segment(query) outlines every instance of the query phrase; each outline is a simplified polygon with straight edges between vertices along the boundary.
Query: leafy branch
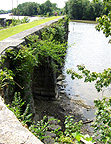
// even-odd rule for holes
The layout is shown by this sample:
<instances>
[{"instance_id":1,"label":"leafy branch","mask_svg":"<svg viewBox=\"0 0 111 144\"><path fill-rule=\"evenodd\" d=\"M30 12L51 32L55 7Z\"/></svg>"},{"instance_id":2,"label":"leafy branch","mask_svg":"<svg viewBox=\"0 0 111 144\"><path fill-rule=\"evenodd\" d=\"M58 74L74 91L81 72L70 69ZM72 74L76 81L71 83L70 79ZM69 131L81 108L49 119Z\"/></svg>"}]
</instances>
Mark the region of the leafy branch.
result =
<instances>
[{"instance_id":1,"label":"leafy branch","mask_svg":"<svg viewBox=\"0 0 111 144\"><path fill-rule=\"evenodd\" d=\"M89 82L96 81L95 86L98 92L99 92L101 91L103 87L108 87L111 83L111 68L105 69L104 70L102 73L90 72L90 70L87 70L84 65L79 65L77 66L79 71L81 72L79 73L75 72L74 69L69 69L67 70L67 74L71 74L71 78L73 79L77 78L80 79L84 78L84 82Z\"/></svg>"}]
</instances>

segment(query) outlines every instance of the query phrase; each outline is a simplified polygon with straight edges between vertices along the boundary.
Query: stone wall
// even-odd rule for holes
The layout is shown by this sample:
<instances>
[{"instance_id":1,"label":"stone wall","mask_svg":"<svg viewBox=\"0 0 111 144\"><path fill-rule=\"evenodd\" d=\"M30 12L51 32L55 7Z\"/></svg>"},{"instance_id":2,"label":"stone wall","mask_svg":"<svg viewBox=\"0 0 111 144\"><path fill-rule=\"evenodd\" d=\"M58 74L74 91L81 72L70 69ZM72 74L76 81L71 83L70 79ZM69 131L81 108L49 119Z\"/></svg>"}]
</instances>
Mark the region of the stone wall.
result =
<instances>
[{"instance_id":1,"label":"stone wall","mask_svg":"<svg viewBox=\"0 0 111 144\"><path fill-rule=\"evenodd\" d=\"M56 75L53 70L53 69L49 63L47 62L49 61L45 61L43 62L41 63L43 64L39 64L38 67L35 67L33 72L32 81L32 93L35 99L38 96L55 97L56 93L55 89L56 85L55 79L56 81Z\"/></svg>"},{"instance_id":2,"label":"stone wall","mask_svg":"<svg viewBox=\"0 0 111 144\"><path fill-rule=\"evenodd\" d=\"M41 96L46 96L52 98L54 98L59 95L58 94L57 76L53 69L50 65L50 59L47 60L49 61L43 62L42 61L42 65L38 65L40 66L34 68L33 72L32 79L27 85L27 92L24 96L24 100L28 100L30 95L30 102L32 112L35 116L34 101L34 100L38 95ZM17 123L17 120L12 112L8 110L1 100L0 107L0 135L1 135L0 139L0 143L7 144L18 144L22 143L31 144L41 144L41 142L34 137L33 136L26 128L22 127L21 123L18 121ZM25 45L27 42L27 41L26 37L30 35L35 34L39 35L40 38L41 36L42 30L45 26L49 26L49 25L54 23L58 21L60 19L65 17L63 16L61 17L41 25L35 27L5 39L0 42L0 49L1 55L5 55L6 54L5 51L7 49L20 49L21 47L21 45ZM6 103L10 103L10 100L11 102L13 98L13 94L12 96L8 93L7 89L4 89L4 98ZM4 64L4 67L9 67L7 68L11 69L11 62L7 57ZM14 143L15 139L17 141ZM32 80L32 84L31 82ZM8 138L9 136L9 140Z\"/></svg>"}]
</instances>

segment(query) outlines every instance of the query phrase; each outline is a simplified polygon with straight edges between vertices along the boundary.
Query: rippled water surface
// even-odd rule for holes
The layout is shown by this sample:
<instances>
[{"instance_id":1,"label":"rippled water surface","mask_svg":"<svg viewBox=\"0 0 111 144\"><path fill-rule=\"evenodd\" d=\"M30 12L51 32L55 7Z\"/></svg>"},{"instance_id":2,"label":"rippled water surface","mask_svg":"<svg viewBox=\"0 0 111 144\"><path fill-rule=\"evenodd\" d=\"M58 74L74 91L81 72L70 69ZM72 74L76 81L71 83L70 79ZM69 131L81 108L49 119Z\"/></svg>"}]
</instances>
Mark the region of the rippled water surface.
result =
<instances>
[{"instance_id":1,"label":"rippled water surface","mask_svg":"<svg viewBox=\"0 0 111 144\"><path fill-rule=\"evenodd\" d=\"M65 89L68 96L72 99L81 99L83 100L85 104L92 105L95 98L101 98L102 96L102 92L98 93L95 88L94 85L94 83L84 83L83 80L71 80L70 75L67 75L66 73L66 69L73 68L76 70L77 70L77 65L84 64L88 70L89 69L91 71L101 72L105 69L111 67L111 45L109 44L108 43L108 39L106 39L102 32L100 32L96 31L95 26L95 24L78 23L70 22L69 27L68 45L70 46L70 45L72 46L67 49L66 64L65 62L64 72L63 72L66 77L66 83L67 85Z\"/></svg>"}]
</instances>

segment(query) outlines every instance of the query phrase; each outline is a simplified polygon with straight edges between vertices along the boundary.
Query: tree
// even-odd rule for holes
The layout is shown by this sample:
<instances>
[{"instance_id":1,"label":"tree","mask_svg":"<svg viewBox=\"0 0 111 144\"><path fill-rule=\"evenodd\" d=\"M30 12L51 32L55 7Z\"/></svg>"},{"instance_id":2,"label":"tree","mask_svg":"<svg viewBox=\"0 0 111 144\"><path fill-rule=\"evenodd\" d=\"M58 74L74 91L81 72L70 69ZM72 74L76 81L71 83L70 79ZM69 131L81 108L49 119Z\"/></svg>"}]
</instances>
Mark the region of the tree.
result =
<instances>
[{"instance_id":1,"label":"tree","mask_svg":"<svg viewBox=\"0 0 111 144\"><path fill-rule=\"evenodd\" d=\"M48 12L50 16L51 15L53 14L53 11L58 10L57 5L56 3L51 3L50 0L47 0L45 3L41 4L40 9L41 13L40 11L40 14L47 15Z\"/></svg>"},{"instance_id":2,"label":"tree","mask_svg":"<svg viewBox=\"0 0 111 144\"><path fill-rule=\"evenodd\" d=\"M0 10L0 14L6 14L10 12L11 12L11 10L5 11L7 10Z\"/></svg>"},{"instance_id":3,"label":"tree","mask_svg":"<svg viewBox=\"0 0 111 144\"><path fill-rule=\"evenodd\" d=\"M78 19L95 20L97 16L98 17L100 16L105 12L104 9L103 2L99 1L94 3L95 2L91 2L88 0L68 0L66 3L64 10L65 9L64 11L70 15L68 16L72 19Z\"/></svg>"},{"instance_id":4,"label":"tree","mask_svg":"<svg viewBox=\"0 0 111 144\"><path fill-rule=\"evenodd\" d=\"M18 5L16 9L15 7L13 10L13 14L16 15L18 15L18 9L19 11L20 16L21 15L28 16L39 15L37 14L43 15L47 15L48 12L50 16L51 14L52 16L52 14L54 10L58 10L57 5L56 3L51 3L50 0L47 0L46 2L40 5L40 4L33 2L26 2Z\"/></svg>"},{"instance_id":5,"label":"tree","mask_svg":"<svg viewBox=\"0 0 111 144\"><path fill-rule=\"evenodd\" d=\"M81 19L82 17L82 1L80 0L69 0L68 3L68 13L70 18L73 19Z\"/></svg>"}]
</instances>

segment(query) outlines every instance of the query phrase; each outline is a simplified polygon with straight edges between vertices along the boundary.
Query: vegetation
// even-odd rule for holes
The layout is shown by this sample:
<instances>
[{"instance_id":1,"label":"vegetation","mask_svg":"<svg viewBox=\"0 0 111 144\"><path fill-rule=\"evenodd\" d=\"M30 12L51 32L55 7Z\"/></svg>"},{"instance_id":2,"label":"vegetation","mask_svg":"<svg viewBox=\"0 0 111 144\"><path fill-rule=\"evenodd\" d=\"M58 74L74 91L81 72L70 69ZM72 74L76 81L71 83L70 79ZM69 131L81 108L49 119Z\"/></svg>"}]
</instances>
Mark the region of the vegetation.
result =
<instances>
[{"instance_id":1,"label":"vegetation","mask_svg":"<svg viewBox=\"0 0 111 144\"><path fill-rule=\"evenodd\" d=\"M0 14L4 14L11 13L11 10L5 11L7 10L0 10Z\"/></svg>"},{"instance_id":2,"label":"vegetation","mask_svg":"<svg viewBox=\"0 0 111 144\"><path fill-rule=\"evenodd\" d=\"M76 122L74 122L73 117L74 116L67 116L66 115L64 124L65 126L65 130L64 132L62 131L58 128L58 129L54 131L56 135L55 142L56 140L56 144L62 143L65 144L65 143L72 144L81 144L82 140L83 139L87 141L88 143L88 141L92 141L92 138L90 137L85 137L81 132L81 126L83 125L82 121Z\"/></svg>"},{"instance_id":3,"label":"vegetation","mask_svg":"<svg viewBox=\"0 0 111 144\"><path fill-rule=\"evenodd\" d=\"M44 116L42 120L35 122L36 121L32 121L32 115L29 110L29 104L25 105L25 101L22 100L20 94L20 92L16 92L14 96L14 99L10 105L7 105L9 109L13 112L23 125L24 126L28 128L37 138L43 141L44 139L48 137L49 136L45 136L46 131L47 131L53 126L50 122L53 120L57 120L53 118L50 118L48 121L46 116ZM80 130L82 125L82 121L76 122L75 123L72 116L66 116L64 124L65 126L65 130L64 132L60 130L60 126L58 129L51 131L51 133L55 133L56 134L56 138L54 140L56 144L63 143L72 143L77 144L81 143L81 138L82 138L87 141L92 141L92 138L90 137L85 137L83 134L82 135ZM59 119L58 122L60 122Z\"/></svg>"},{"instance_id":4,"label":"vegetation","mask_svg":"<svg viewBox=\"0 0 111 144\"><path fill-rule=\"evenodd\" d=\"M75 122L74 123L73 116L67 116L66 115L64 124L65 126L65 130L63 131L60 130L60 128L56 129L50 132L57 134L56 135L55 139L54 137L55 144L63 143L64 144L66 143L71 144L82 144L83 141L88 142L94 142L93 137L96 136L96 141L99 141L105 143L103 144L111 143L110 136L111 138L111 120L110 122L111 116L110 110L111 104L111 99L107 99L105 98L102 100L95 100L95 106L97 109L96 114L96 118L92 125L92 126L94 129L94 136L90 137L92 136L84 135L81 131L81 126L83 125L83 121ZM28 128L36 137L43 141L44 139L48 137L49 136L45 136L45 132L54 125L50 124L50 121L55 120L57 120L52 118L48 120L47 119L46 115L42 120L35 122L31 120L32 115L29 110L29 104L25 105L25 103L21 98L20 93L15 93L14 100L13 100L11 105L8 105L8 108L14 112L14 113L24 126ZM59 120L58 122L60 122Z\"/></svg>"},{"instance_id":5,"label":"vegetation","mask_svg":"<svg viewBox=\"0 0 111 144\"><path fill-rule=\"evenodd\" d=\"M102 100L96 100L94 101L96 108L97 106L96 116L95 120L92 125L94 128L94 132L97 138L97 141L103 142L105 144L111 144L111 109L111 97L107 98L103 98ZM102 73L90 72L90 70L87 70L84 65L78 65L78 69L80 72L81 73L77 73L74 69L70 69L66 71L68 72L66 73L71 74L71 78L73 79L77 78L80 79L84 78L84 82L89 82L96 81L96 82L95 86L98 92L102 91L103 86L104 87L108 87L111 83L111 68L105 69ZM108 1L104 0L105 7L108 11L109 10L108 16L104 15L103 16L98 18L97 20L98 24L97 24L96 28L98 31L102 30L106 37L110 37L111 36L110 29L111 20L110 19L111 16L110 11L111 9L110 4L110 0ZM111 41L110 39L109 44Z\"/></svg>"},{"instance_id":6,"label":"vegetation","mask_svg":"<svg viewBox=\"0 0 111 144\"><path fill-rule=\"evenodd\" d=\"M44 116L42 120L38 121L37 122L37 123L34 122L30 125L29 130L39 139L43 141L44 139L48 137L49 136L45 136L45 132L48 131L51 126L54 126L50 124L50 120L51 121L56 119L50 118L52 119L47 120L47 116Z\"/></svg>"},{"instance_id":7,"label":"vegetation","mask_svg":"<svg viewBox=\"0 0 111 144\"><path fill-rule=\"evenodd\" d=\"M97 139L97 141L103 142L105 144L109 143L110 144L111 144L111 97L109 98L104 98L101 100L96 100L94 101L95 105L96 106L98 110L96 112L96 118L94 122L93 121L92 126L94 129L94 133Z\"/></svg>"},{"instance_id":8,"label":"vegetation","mask_svg":"<svg viewBox=\"0 0 111 144\"><path fill-rule=\"evenodd\" d=\"M46 118L42 119L44 120L39 121L36 123L31 121L31 116L29 104L28 104L21 99L22 95L24 98L24 94L27 89L26 85L30 83L31 79L31 75L34 67L41 63L41 59L45 61L48 57L52 59L51 64L55 69L56 72L57 70L57 66L63 64L63 57L65 56L66 52L65 33L64 21L67 21L67 17L65 20L61 20L56 24L52 25L52 27L46 27L43 31L42 35L42 39L39 39L37 35L34 35L27 38L28 41L26 46L22 46L22 48L18 50L19 49L13 49L15 50L10 49L6 51L7 53L7 57L10 59L11 63L11 68L10 72L13 74L13 78L11 75L5 75L5 70L1 71L1 76L0 78L3 82L2 84L1 82L1 88L5 87L6 88L10 91L11 94L15 93L14 98L12 102L8 107L12 110L20 121L27 127L29 126L30 131L32 132L41 140L45 138L45 131L50 127L49 123L50 119L47 123ZM16 87L12 92L10 89L10 78L16 85L14 86ZM20 86L21 84L24 88L20 90ZM7 82L7 87L6 87L5 82ZM19 83L19 88L17 84L17 83ZM2 79L2 74L4 77ZM3 58L2 61L4 62Z\"/></svg>"},{"instance_id":9,"label":"vegetation","mask_svg":"<svg viewBox=\"0 0 111 144\"><path fill-rule=\"evenodd\" d=\"M33 2L26 2L18 5L16 9L15 7L12 11L14 15L19 15L30 16L39 15L48 16L55 15L55 12L59 12L60 10L61 9L57 8L57 4L55 3L51 3L50 0L47 0L45 3L41 4L40 4Z\"/></svg>"},{"instance_id":10,"label":"vegetation","mask_svg":"<svg viewBox=\"0 0 111 144\"><path fill-rule=\"evenodd\" d=\"M51 28L47 27L42 31L42 39L38 39L40 38L36 35L34 35L27 37L27 44L26 46L22 46L21 49L13 49L15 50L10 49L6 51L7 53L7 55L11 62L11 69L14 74L14 80L20 85L25 88L22 91L23 96L26 90L27 92L27 86L25 85L29 84L30 86L32 71L33 73L33 68L39 64L41 64L41 61L45 61L48 59L46 58L51 59L53 60L50 63L51 66L57 71L58 66L63 65L63 61L64 61L63 57L65 56L66 52L66 43L64 43L65 39L65 28L63 28L64 20L60 21L56 24L53 24ZM17 87L18 91L21 91L21 89Z\"/></svg>"},{"instance_id":11,"label":"vegetation","mask_svg":"<svg viewBox=\"0 0 111 144\"><path fill-rule=\"evenodd\" d=\"M107 14L108 10L107 12L107 9L103 9L105 8L103 3L102 1L94 2L87 0L68 0L66 3L66 4L64 8L64 12L68 14L71 19L84 20L96 20L96 17L99 17L103 15L103 14Z\"/></svg>"},{"instance_id":12,"label":"vegetation","mask_svg":"<svg viewBox=\"0 0 111 144\"><path fill-rule=\"evenodd\" d=\"M7 69L1 71L0 74L1 85L0 86L1 92L3 95L3 87L7 87L10 82L15 82L12 80L19 80L18 83L22 84L23 87L25 87L26 83L29 83L33 67L38 65L41 61L41 57L43 61L48 57L54 60L51 64L54 68L57 68L58 64L62 64L66 49L65 44L61 44L64 42L64 29L62 23L56 24L50 28L47 27L43 32L42 39L40 39L35 35L28 38L28 44L22 47L22 49L18 51L8 50L7 52L9 59L10 57L11 63L12 71L8 71ZM66 4L64 11L69 14L70 18L75 19L88 19L95 20L96 17L103 16L97 19L98 23L96 27L97 30L102 30L106 37L111 36L110 27L110 22L111 16L110 11L107 17L106 15L102 16L105 12L106 14L110 8L110 0L108 1L104 0L105 7L102 2L94 3L87 1L83 1L69 0ZM97 141L103 142L105 144L111 144L111 98L104 98L101 100L95 100L95 107L97 108L95 120L92 125L94 129L94 132L97 138ZM15 98L11 105L9 106L11 109L24 124L29 124L30 128L29 128L35 135L41 139L41 140L45 138L45 132L50 127L49 122L47 122L45 118L36 124L31 121L31 115L29 112L29 105L25 105L25 109L24 106L25 102L22 101L20 97L20 93L15 93ZM66 117L65 124L65 131L63 132L58 129L53 133L57 134L55 139L56 143L81 143L82 138L87 141L93 141L93 137L86 137L81 133L80 129L82 122L75 123L72 117ZM105 88L111 84L111 70L110 68L106 70L102 73L91 72L84 67L86 66L80 66L79 64L78 69L81 73L78 73L73 70L68 70L67 73L70 74L72 79L79 78L77 79L85 78L84 82L89 82L96 81L96 88L99 93L105 85ZM30 26L27 23L23 26L27 25L27 29L37 22L32 22ZM36 12L39 14L40 12L40 7L36 7L38 8ZM52 12L49 8L47 11ZM47 1L47 4L50 4L49 1ZM22 29L20 26L16 26L19 27ZM24 82L23 84L23 80L25 80ZM78 11L79 8L79 13Z\"/></svg>"},{"instance_id":13,"label":"vegetation","mask_svg":"<svg viewBox=\"0 0 111 144\"><path fill-rule=\"evenodd\" d=\"M21 19L17 19L13 18L11 21L11 24L9 24L9 21L5 21L7 22L3 25L5 26L0 25L0 30L8 28L14 26L25 23L27 23L31 20L28 19L28 17L24 17L24 18L20 20Z\"/></svg>"},{"instance_id":14,"label":"vegetation","mask_svg":"<svg viewBox=\"0 0 111 144\"><path fill-rule=\"evenodd\" d=\"M57 18L58 17L52 16L54 17L46 18L41 20L35 21L29 23L21 24L23 25L18 25L14 27L11 27L6 29L0 30L0 41L6 38L21 32L34 27L36 26L44 23ZM14 23L13 21L12 25L16 23L17 24L14 19Z\"/></svg>"},{"instance_id":15,"label":"vegetation","mask_svg":"<svg viewBox=\"0 0 111 144\"><path fill-rule=\"evenodd\" d=\"M14 98L12 102L12 103L7 105L8 107L15 115L22 123L24 125L26 125L32 123L31 116L32 118L32 114L30 113L29 112L29 107L30 109L29 104L25 104L25 101L22 100L20 94L20 92L15 92Z\"/></svg>"}]
</instances>

